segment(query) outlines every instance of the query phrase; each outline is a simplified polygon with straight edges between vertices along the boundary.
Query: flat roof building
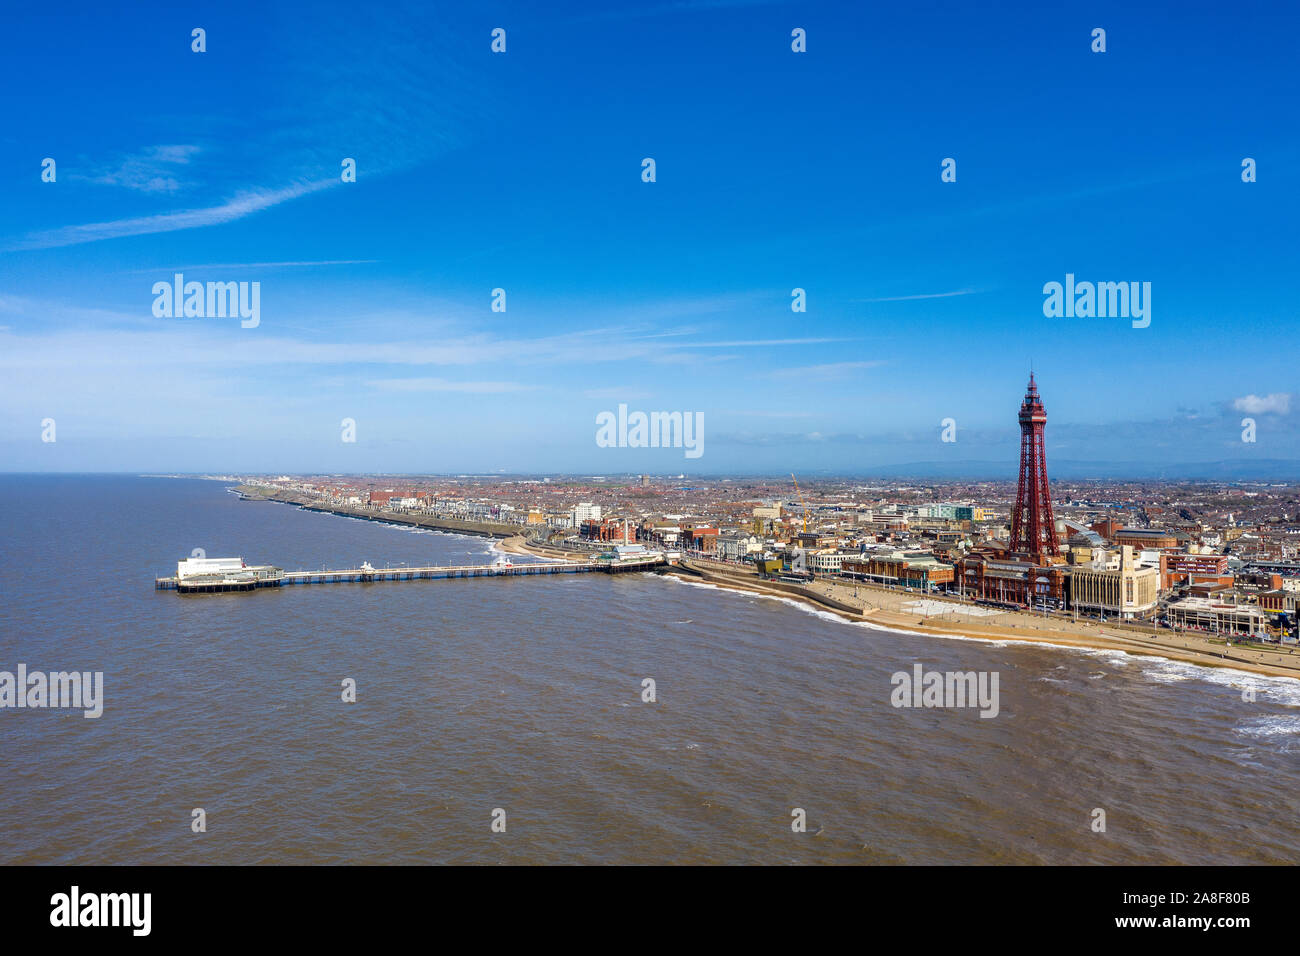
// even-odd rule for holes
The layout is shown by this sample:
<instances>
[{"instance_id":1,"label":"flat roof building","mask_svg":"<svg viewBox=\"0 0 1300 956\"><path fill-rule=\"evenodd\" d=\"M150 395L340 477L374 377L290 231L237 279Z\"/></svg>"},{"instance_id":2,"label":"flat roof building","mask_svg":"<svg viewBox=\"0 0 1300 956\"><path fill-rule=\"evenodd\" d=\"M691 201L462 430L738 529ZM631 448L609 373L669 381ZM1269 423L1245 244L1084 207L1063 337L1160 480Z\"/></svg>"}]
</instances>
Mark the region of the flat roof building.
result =
<instances>
[{"instance_id":1,"label":"flat roof building","mask_svg":"<svg viewBox=\"0 0 1300 956\"><path fill-rule=\"evenodd\" d=\"M1068 571L1067 586L1069 605L1081 610L1107 613L1127 618L1148 616L1158 604L1160 573L1155 567L1136 568L1132 548L1125 544L1121 549L1119 568L1113 569L1073 566Z\"/></svg>"}]
</instances>

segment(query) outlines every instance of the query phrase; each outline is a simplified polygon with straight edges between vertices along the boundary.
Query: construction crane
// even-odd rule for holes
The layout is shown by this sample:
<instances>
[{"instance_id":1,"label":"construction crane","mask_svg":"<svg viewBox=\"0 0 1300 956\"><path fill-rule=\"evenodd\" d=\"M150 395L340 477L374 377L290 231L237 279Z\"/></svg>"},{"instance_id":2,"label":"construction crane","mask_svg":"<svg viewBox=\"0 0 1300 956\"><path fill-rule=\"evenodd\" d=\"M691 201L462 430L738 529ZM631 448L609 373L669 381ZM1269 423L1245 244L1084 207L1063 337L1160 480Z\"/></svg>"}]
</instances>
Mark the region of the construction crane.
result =
<instances>
[{"instance_id":1,"label":"construction crane","mask_svg":"<svg viewBox=\"0 0 1300 956\"><path fill-rule=\"evenodd\" d=\"M790 473L798 497L801 503L803 510L803 531L806 535L808 529L807 520L807 507L794 474Z\"/></svg>"}]
</instances>

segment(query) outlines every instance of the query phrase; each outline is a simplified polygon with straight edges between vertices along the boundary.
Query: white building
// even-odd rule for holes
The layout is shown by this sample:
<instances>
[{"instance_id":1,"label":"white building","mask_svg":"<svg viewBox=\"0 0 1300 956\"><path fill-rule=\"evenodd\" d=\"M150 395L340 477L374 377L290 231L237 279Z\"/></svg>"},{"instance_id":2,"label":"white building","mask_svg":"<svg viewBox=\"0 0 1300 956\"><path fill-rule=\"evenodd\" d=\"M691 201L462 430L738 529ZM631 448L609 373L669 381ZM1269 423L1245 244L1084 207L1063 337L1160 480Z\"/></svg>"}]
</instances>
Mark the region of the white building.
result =
<instances>
[{"instance_id":1,"label":"white building","mask_svg":"<svg viewBox=\"0 0 1300 956\"><path fill-rule=\"evenodd\" d=\"M602 516L601 506L588 502L578 504L572 508L570 514L573 527L578 527L584 521L600 521Z\"/></svg>"},{"instance_id":2,"label":"white building","mask_svg":"<svg viewBox=\"0 0 1300 956\"><path fill-rule=\"evenodd\" d=\"M719 535L716 546L718 555L725 560L739 561L744 559L747 555L759 552L762 548L760 540L755 535L735 534Z\"/></svg>"},{"instance_id":3,"label":"white building","mask_svg":"<svg viewBox=\"0 0 1300 956\"><path fill-rule=\"evenodd\" d=\"M192 557L178 562L177 569L177 577L183 579L197 575L204 575L219 574L244 569L244 563L242 558L196 558Z\"/></svg>"},{"instance_id":4,"label":"white building","mask_svg":"<svg viewBox=\"0 0 1300 956\"><path fill-rule=\"evenodd\" d=\"M836 551L821 551L807 555L810 569L815 573L841 573L843 561L846 556L844 553Z\"/></svg>"},{"instance_id":5,"label":"white building","mask_svg":"<svg viewBox=\"0 0 1300 956\"><path fill-rule=\"evenodd\" d=\"M652 535L663 541L667 545L676 545L679 541L681 532L677 525L657 525L652 530Z\"/></svg>"}]
</instances>

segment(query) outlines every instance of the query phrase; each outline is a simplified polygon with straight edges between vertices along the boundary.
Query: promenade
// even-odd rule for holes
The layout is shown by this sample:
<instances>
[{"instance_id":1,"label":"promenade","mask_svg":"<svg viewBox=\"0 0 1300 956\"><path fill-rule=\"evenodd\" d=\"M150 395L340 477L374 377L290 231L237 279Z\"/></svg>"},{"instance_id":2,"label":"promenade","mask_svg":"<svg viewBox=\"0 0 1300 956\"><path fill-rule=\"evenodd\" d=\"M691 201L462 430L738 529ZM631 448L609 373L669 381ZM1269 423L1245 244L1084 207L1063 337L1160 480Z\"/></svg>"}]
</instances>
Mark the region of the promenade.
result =
<instances>
[{"instance_id":1,"label":"promenade","mask_svg":"<svg viewBox=\"0 0 1300 956\"><path fill-rule=\"evenodd\" d=\"M1206 666L1227 667L1264 675L1300 679L1300 656L1293 648L1259 649L1223 644L1195 634L1120 625L992 608L937 596L876 585L819 578L807 584L798 585L760 580L754 572L742 566L693 557L684 562L684 570L670 572L725 587L797 599L801 597L848 620L860 620L887 629L997 641L1017 641L1119 651L1156 656Z\"/></svg>"}]
</instances>

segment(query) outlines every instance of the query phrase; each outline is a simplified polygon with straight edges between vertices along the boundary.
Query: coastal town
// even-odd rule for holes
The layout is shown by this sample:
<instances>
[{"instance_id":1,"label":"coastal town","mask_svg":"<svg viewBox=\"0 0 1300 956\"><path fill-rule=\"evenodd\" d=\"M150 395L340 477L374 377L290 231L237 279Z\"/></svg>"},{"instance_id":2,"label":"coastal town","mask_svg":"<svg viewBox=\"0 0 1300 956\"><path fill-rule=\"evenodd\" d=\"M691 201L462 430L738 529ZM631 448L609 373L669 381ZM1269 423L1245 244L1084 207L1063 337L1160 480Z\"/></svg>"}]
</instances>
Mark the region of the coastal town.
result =
<instances>
[{"instance_id":1,"label":"coastal town","mask_svg":"<svg viewBox=\"0 0 1300 956\"><path fill-rule=\"evenodd\" d=\"M870 482L824 479L796 483L792 478L685 480L652 476L550 477L434 477L226 476L253 488L298 494L327 507L349 507L380 517L426 516L465 522L465 530L505 525L529 541L575 552L600 550L627 542L745 567L779 577L860 581L958 597L989 604L1070 612L1073 616L1135 620L1281 642L1295 642L1300 576L1300 485L1265 483L1183 483L1055 482L1058 553L1042 565L1008 551L1015 484L993 482Z\"/></svg>"},{"instance_id":2,"label":"coastal town","mask_svg":"<svg viewBox=\"0 0 1300 956\"><path fill-rule=\"evenodd\" d=\"M1058 482L1050 488L1044 446L1046 414L1032 375L1019 414L1022 450L1018 482L868 482L845 479L749 478L688 479L684 476L499 477L227 476L256 495L375 519L439 519L445 529L518 539L551 556L622 548L654 548L676 565L682 557L793 584L828 582L956 599L971 606L1202 633L1229 644L1296 645L1300 591L1300 484L1259 482Z\"/></svg>"}]
</instances>

